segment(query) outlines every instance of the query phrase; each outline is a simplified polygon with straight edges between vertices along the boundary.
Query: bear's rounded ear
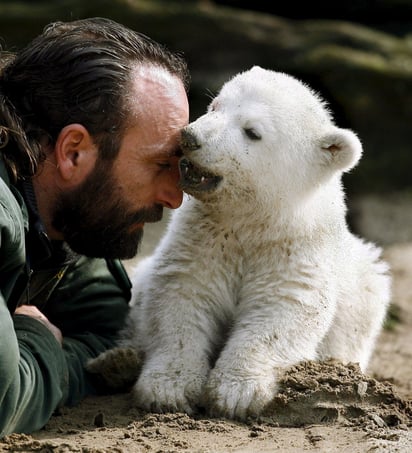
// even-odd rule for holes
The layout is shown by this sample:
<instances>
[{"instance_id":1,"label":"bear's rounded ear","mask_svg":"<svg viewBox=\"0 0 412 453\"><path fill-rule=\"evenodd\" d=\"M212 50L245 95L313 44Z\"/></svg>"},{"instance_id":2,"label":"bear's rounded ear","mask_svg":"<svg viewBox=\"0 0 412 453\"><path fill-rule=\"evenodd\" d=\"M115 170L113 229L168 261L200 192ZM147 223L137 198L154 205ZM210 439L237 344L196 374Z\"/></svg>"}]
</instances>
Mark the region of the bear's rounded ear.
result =
<instances>
[{"instance_id":1,"label":"bear's rounded ear","mask_svg":"<svg viewBox=\"0 0 412 453\"><path fill-rule=\"evenodd\" d=\"M333 131L323 136L320 142L320 149L328 165L344 172L349 170L357 164L362 154L362 146L360 141L356 134L350 130L346 129L341 129L336 127Z\"/></svg>"},{"instance_id":2,"label":"bear's rounded ear","mask_svg":"<svg viewBox=\"0 0 412 453\"><path fill-rule=\"evenodd\" d=\"M265 71L261 66L255 65L251 68L251 71L255 72L259 72L260 70L260 72Z\"/></svg>"}]
</instances>

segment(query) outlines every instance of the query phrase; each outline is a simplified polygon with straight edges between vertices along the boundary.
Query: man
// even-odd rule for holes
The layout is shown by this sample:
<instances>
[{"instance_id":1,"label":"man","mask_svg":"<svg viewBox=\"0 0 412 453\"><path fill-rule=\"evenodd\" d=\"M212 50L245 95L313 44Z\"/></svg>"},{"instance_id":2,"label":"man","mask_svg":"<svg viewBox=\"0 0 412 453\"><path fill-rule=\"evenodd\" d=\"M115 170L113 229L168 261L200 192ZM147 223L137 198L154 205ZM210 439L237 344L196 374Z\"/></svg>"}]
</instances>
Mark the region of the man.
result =
<instances>
[{"instance_id":1,"label":"man","mask_svg":"<svg viewBox=\"0 0 412 453\"><path fill-rule=\"evenodd\" d=\"M0 437L13 431L28 432L41 428L59 405L77 403L84 395L96 392L96 384L84 369L84 362L113 345L127 311L130 284L118 258L130 258L136 254L145 222L160 221L163 207L176 208L182 203L182 193L178 185L178 169L180 129L188 123L187 68L182 60L148 38L107 19L96 18L52 25L16 56L2 56L0 81Z\"/></svg>"}]
</instances>

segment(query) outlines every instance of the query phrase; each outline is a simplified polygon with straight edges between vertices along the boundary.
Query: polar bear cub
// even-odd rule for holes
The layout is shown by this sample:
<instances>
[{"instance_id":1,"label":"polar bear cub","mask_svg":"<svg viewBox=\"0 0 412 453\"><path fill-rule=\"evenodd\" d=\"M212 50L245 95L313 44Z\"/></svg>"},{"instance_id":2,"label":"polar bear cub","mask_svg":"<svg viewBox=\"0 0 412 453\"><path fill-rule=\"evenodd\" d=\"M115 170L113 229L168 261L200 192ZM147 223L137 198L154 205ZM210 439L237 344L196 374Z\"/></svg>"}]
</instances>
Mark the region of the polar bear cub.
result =
<instances>
[{"instance_id":1,"label":"polar bear cub","mask_svg":"<svg viewBox=\"0 0 412 453\"><path fill-rule=\"evenodd\" d=\"M254 67L228 81L210 105L207 113L189 125L182 133L181 186L189 196L173 215L167 231L154 253L134 271L134 303L123 343L144 352L145 357L141 372L133 391L138 405L148 410L193 412L202 405L213 415L240 418L259 414L277 391L279 377L284 369L301 361L333 358L346 362L357 362L365 369L383 322L390 296L390 280L387 264L380 259L380 249L351 234L345 220L346 208L340 175L356 165L362 154L361 144L355 133L337 127L323 101L308 86L286 74Z\"/></svg>"}]
</instances>

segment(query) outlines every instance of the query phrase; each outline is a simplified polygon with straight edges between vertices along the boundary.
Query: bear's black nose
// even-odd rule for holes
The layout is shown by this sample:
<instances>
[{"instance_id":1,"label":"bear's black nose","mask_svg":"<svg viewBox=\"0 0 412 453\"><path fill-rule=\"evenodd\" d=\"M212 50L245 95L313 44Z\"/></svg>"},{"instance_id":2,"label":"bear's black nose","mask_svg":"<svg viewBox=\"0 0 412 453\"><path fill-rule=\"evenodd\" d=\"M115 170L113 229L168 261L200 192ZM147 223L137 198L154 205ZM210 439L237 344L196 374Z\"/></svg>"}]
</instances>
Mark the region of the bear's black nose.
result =
<instances>
[{"instance_id":1,"label":"bear's black nose","mask_svg":"<svg viewBox=\"0 0 412 453\"><path fill-rule=\"evenodd\" d=\"M183 129L181 133L181 147L182 151L194 151L200 148L201 146L197 140L197 139L195 135L191 130L191 129L187 127L187 128Z\"/></svg>"}]
</instances>

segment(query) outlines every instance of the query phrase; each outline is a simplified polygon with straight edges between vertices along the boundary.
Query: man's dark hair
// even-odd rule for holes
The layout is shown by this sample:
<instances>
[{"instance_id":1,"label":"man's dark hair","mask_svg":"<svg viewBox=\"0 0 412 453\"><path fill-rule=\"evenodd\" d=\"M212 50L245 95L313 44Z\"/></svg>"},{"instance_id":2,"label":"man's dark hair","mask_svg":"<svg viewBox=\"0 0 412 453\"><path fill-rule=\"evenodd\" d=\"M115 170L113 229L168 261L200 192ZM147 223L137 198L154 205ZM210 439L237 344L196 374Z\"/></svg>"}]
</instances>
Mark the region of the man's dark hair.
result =
<instances>
[{"instance_id":1,"label":"man's dark hair","mask_svg":"<svg viewBox=\"0 0 412 453\"><path fill-rule=\"evenodd\" d=\"M62 128L71 123L80 123L87 129L100 149L100 156L104 159L113 159L119 150L121 137L127 124L127 97L131 84L131 72L136 65L145 64L159 66L181 79L187 91L189 79L186 63L180 56L171 52L146 36L129 29L111 20L103 18L91 18L70 22L58 22L48 25L41 34L16 55L4 55L0 64L0 151L13 175L19 178L33 175L41 162L45 160L44 144L54 144Z\"/></svg>"}]
</instances>

